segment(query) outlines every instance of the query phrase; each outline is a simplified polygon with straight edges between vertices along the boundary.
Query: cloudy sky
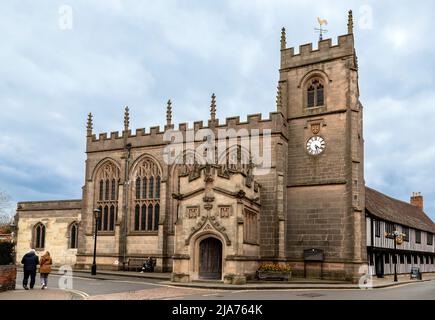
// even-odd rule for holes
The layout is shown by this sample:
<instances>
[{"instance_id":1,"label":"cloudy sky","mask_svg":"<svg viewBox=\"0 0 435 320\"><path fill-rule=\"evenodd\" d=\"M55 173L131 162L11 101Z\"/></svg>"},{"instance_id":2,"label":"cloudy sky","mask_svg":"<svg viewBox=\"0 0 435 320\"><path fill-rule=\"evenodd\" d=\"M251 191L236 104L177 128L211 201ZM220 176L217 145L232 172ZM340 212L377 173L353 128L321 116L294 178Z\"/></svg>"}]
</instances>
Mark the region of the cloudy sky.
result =
<instances>
[{"instance_id":1,"label":"cloudy sky","mask_svg":"<svg viewBox=\"0 0 435 320\"><path fill-rule=\"evenodd\" d=\"M407 202L412 191L420 191L425 197L425 209L435 220L435 147L432 129L435 124L435 93L434 89L435 47L432 34L433 20L430 13L435 11L435 4L431 1L419 1L418 6L410 1L317 1L258 1L130 1L126 0L60 1L2 1L0 5L0 33L1 37L0 62L0 189L6 190L15 201L80 198L84 177L86 114L91 111L94 115L94 132L107 132L121 130L123 125L123 109L126 104L131 108L131 128L147 128L165 122L165 103L169 97L173 100L174 123L208 119L209 98L212 92L217 94L218 118L240 115L243 120L247 114L261 112L265 116L275 109L275 90L278 77L280 28L286 26L288 47L317 41L314 31L317 16L329 20L327 37L333 38L346 33L347 9L354 10L356 45L359 58L361 99L365 109L366 184Z\"/></svg>"}]
</instances>

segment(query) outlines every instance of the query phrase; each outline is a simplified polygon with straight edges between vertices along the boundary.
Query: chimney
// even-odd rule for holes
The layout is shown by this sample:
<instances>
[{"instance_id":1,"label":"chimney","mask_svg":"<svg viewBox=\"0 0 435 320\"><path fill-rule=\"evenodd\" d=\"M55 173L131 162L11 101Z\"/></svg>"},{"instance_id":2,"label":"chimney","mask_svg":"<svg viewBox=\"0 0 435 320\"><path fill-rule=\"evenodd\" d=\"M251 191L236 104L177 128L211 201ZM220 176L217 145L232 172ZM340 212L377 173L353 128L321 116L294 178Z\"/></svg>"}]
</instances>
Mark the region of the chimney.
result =
<instances>
[{"instance_id":1,"label":"chimney","mask_svg":"<svg viewBox=\"0 0 435 320\"><path fill-rule=\"evenodd\" d=\"M413 192L411 197L410 202L411 204L418 207L422 210L423 210L423 197L420 192Z\"/></svg>"}]
</instances>

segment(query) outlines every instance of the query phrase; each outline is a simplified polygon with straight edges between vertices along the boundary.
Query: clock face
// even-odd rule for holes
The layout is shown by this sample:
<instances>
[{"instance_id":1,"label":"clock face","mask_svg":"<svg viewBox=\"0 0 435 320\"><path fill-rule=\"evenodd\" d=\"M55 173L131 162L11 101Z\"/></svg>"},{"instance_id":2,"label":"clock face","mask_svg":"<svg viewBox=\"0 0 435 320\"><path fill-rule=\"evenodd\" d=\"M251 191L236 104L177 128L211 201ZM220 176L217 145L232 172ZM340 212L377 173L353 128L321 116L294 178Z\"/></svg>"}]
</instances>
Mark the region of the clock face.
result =
<instances>
[{"instance_id":1,"label":"clock face","mask_svg":"<svg viewBox=\"0 0 435 320\"><path fill-rule=\"evenodd\" d=\"M307 152L311 155L318 155L322 153L325 149L326 145L325 141L322 137L318 136L312 136L307 142L306 146Z\"/></svg>"}]
</instances>

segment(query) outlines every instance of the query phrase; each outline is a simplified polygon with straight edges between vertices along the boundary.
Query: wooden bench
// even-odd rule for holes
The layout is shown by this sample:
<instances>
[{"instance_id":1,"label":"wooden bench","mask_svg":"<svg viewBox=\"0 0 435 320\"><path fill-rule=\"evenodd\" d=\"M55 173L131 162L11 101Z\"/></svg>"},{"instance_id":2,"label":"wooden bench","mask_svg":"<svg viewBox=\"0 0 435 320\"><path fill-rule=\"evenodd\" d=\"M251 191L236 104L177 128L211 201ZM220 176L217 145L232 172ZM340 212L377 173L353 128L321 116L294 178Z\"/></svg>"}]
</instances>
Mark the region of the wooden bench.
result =
<instances>
[{"instance_id":1,"label":"wooden bench","mask_svg":"<svg viewBox=\"0 0 435 320\"><path fill-rule=\"evenodd\" d=\"M140 271L142 269L144 262L145 264L146 258L129 258L128 260L127 269L130 270Z\"/></svg>"}]
</instances>

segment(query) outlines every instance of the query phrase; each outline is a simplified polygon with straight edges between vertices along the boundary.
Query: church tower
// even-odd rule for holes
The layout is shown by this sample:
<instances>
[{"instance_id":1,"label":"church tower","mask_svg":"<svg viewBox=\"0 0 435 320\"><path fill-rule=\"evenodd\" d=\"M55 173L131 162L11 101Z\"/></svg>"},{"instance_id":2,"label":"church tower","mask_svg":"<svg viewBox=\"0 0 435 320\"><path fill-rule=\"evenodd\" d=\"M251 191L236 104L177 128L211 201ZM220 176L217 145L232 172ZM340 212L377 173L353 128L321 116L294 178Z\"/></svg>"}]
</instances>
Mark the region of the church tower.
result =
<instances>
[{"instance_id":1,"label":"church tower","mask_svg":"<svg viewBox=\"0 0 435 320\"><path fill-rule=\"evenodd\" d=\"M360 267L366 264L366 247L364 210L365 202L363 128L362 124L363 118L362 106L359 100L358 73L357 59L354 44L352 12L349 11L347 35L338 37L338 45L332 45L331 39L320 40L316 50L311 43L299 46L299 53L295 53L294 48L287 48L285 30L281 33L281 60L279 86L281 111L287 119L288 133L287 215L286 220L286 255L288 260L292 262L295 274L314 278L339 279L356 281L360 273ZM310 251L315 252L315 257L310 256Z\"/></svg>"}]
</instances>

